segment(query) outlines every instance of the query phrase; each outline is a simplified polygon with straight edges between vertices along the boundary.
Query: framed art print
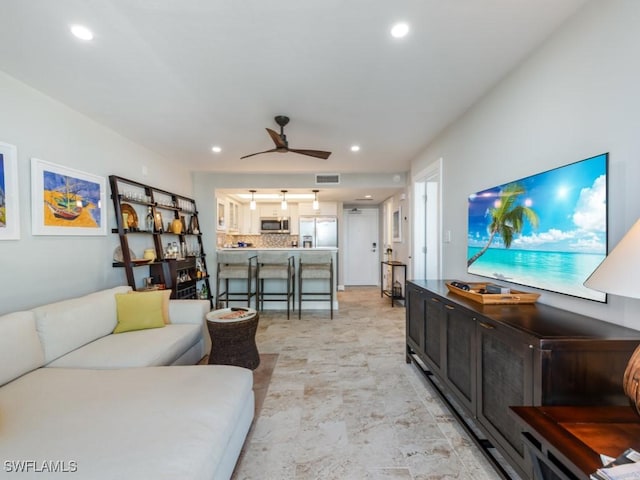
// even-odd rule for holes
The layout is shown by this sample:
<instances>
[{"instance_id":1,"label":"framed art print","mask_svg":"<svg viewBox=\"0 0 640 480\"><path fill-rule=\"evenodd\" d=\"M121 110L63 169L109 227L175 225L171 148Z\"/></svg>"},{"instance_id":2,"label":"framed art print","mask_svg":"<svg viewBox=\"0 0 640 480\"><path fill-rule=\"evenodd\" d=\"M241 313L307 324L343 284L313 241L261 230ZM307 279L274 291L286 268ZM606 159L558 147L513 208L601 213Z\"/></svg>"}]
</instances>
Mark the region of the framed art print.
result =
<instances>
[{"instance_id":1,"label":"framed art print","mask_svg":"<svg viewBox=\"0 0 640 480\"><path fill-rule=\"evenodd\" d=\"M12 145L0 142L0 240L16 240L20 238L20 220L19 207L18 184L17 161L17 148Z\"/></svg>"},{"instance_id":2,"label":"framed art print","mask_svg":"<svg viewBox=\"0 0 640 480\"><path fill-rule=\"evenodd\" d=\"M105 178L63 166L32 158L31 162L32 206L32 234L37 235L82 235L87 236L106 235L106 182Z\"/></svg>"},{"instance_id":3,"label":"framed art print","mask_svg":"<svg viewBox=\"0 0 640 480\"><path fill-rule=\"evenodd\" d=\"M398 206L397 210L393 211L392 220L392 228L393 242L402 242L402 226L401 221L402 219L401 208L402 207Z\"/></svg>"}]
</instances>

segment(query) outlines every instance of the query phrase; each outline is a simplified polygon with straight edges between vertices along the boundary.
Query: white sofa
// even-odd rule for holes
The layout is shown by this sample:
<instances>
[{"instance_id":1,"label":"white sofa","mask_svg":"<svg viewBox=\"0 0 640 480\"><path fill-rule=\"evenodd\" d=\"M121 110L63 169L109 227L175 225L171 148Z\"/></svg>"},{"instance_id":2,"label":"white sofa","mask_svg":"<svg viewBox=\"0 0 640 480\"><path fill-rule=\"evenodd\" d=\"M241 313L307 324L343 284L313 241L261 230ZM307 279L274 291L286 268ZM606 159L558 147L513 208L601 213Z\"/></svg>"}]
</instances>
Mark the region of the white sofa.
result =
<instances>
[{"instance_id":1,"label":"white sofa","mask_svg":"<svg viewBox=\"0 0 640 480\"><path fill-rule=\"evenodd\" d=\"M73 472L76 479L228 479L231 475L253 418L254 406L252 371L243 368L228 366L193 365L205 354L206 340L204 316L209 306L207 301L173 300L169 304L171 323L162 328L111 334L117 322L115 293L128 292L128 286L116 288L0 317L0 475L21 472L16 478L59 478L63 471Z\"/></svg>"}]
</instances>

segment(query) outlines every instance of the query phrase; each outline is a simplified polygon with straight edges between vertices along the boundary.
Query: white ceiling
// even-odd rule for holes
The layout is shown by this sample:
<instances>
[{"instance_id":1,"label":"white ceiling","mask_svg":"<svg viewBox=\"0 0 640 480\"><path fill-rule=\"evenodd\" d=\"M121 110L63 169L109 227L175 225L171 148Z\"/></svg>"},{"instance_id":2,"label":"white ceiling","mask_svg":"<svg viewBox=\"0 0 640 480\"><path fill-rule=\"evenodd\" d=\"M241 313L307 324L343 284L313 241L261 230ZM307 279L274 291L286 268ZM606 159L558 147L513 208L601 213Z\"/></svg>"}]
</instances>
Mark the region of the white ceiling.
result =
<instances>
[{"instance_id":1,"label":"white ceiling","mask_svg":"<svg viewBox=\"0 0 640 480\"><path fill-rule=\"evenodd\" d=\"M403 172L433 137L474 103L587 1L584 0L97 0L1 0L0 69L160 154L177 159L191 170L235 172L370 172ZM239 161L240 156L274 147L264 128L279 129L272 118L281 113L292 118L285 130L291 147L333 151L328 161L294 154L271 153ZM83 23L95 32L94 40L86 44L69 35L70 24ZM393 22L408 21L411 31L405 39L394 39L388 34ZM362 150L354 154L348 148L356 142ZM218 155L210 152L214 143L223 149Z\"/></svg>"}]
</instances>

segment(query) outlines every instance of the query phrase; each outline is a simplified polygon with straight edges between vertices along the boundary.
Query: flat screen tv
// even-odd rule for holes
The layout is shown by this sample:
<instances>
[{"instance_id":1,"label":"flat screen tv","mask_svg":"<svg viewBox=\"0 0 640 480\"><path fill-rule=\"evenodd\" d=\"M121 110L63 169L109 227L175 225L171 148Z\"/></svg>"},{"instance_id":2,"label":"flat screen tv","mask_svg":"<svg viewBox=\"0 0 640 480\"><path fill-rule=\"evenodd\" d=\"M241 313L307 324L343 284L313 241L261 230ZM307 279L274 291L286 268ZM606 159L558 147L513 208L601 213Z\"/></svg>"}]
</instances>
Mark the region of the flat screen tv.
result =
<instances>
[{"instance_id":1,"label":"flat screen tv","mask_svg":"<svg viewBox=\"0 0 640 480\"><path fill-rule=\"evenodd\" d=\"M608 153L597 156L491 188L470 195L468 203L468 238L467 269L468 273L503 281L606 303L606 294L585 287L583 283L602 261L607 254L607 191Z\"/></svg>"}]
</instances>

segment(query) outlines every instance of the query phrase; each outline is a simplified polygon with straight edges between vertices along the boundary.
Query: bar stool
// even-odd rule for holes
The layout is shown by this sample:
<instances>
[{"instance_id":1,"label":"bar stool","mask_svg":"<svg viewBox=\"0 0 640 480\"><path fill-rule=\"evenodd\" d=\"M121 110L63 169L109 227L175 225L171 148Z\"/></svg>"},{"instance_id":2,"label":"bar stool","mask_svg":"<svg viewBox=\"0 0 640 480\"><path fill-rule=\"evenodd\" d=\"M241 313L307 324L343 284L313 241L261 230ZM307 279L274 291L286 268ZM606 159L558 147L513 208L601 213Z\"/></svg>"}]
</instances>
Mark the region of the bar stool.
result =
<instances>
[{"instance_id":1,"label":"bar stool","mask_svg":"<svg viewBox=\"0 0 640 480\"><path fill-rule=\"evenodd\" d=\"M247 307L250 307L251 298L256 295L256 309L257 307L257 281L256 277L257 267L257 259L256 255L250 255L249 252L235 251L237 252L218 252L217 257L217 267L216 288L217 294L216 307L221 307L220 302L224 301L227 308L230 300L247 300ZM229 292L229 280L246 280L246 291ZM225 290L221 292L220 285L222 279L225 283Z\"/></svg>"},{"instance_id":2,"label":"bar stool","mask_svg":"<svg viewBox=\"0 0 640 480\"><path fill-rule=\"evenodd\" d=\"M301 318L302 304L302 300L330 301L330 318L333 319L333 264L332 253L328 251L319 251L317 252L301 252L299 262L299 272L298 305L299 319ZM329 291L321 292L303 292L303 280L324 280L328 280ZM305 298L304 295L312 296ZM316 298L318 297L329 297L327 298Z\"/></svg>"},{"instance_id":3,"label":"bar stool","mask_svg":"<svg viewBox=\"0 0 640 480\"><path fill-rule=\"evenodd\" d=\"M268 251L258 252L257 264L258 263L257 273L258 283L258 290L257 302L259 302L259 309L263 310L265 301L287 301L287 318L290 319L290 305L295 312L295 267L294 258L287 252ZM271 280L273 284L275 280L286 281L286 290L283 292L265 292L264 285L264 280ZM264 297L274 296L279 298L266 298Z\"/></svg>"}]
</instances>

